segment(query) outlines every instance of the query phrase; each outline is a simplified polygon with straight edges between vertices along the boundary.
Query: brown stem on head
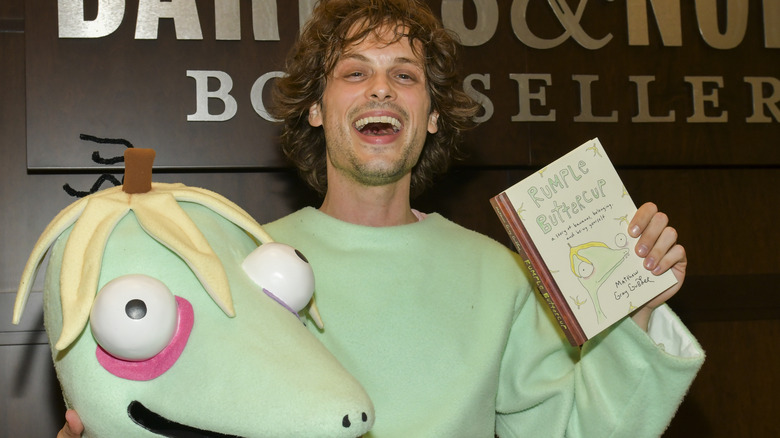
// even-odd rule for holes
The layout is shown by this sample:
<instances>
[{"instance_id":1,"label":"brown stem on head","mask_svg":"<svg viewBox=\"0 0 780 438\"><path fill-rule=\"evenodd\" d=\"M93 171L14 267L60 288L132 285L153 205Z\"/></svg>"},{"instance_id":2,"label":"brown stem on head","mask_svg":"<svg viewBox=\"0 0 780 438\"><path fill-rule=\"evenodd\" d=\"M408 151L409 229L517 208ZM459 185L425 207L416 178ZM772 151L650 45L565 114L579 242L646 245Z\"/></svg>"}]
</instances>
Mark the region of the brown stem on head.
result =
<instances>
[{"instance_id":1,"label":"brown stem on head","mask_svg":"<svg viewBox=\"0 0 780 438\"><path fill-rule=\"evenodd\" d=\"M152 170L155 153L154 149L132 148L127 148L124 153L125 169L123 185L123 191L129 194L145 193L151 191L152 174Z\"/></svg>"}]
</instances>

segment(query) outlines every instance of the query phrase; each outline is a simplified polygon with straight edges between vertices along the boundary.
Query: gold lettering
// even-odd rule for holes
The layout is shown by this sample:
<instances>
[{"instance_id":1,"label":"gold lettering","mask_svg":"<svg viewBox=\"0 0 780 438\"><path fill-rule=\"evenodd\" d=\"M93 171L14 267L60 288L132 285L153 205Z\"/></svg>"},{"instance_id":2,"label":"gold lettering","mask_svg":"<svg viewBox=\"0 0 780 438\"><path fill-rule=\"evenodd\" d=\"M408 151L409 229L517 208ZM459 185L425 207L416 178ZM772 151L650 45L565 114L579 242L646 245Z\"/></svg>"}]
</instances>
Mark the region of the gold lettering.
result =
<instances>
[{"instance_id":1,"label":"gold lettering","mask_svg":"<svg viewBox=\"0 0 780 438\"><path fill-rule=\"evenodd\" d=\"M652 5L656 23L660 32L662 41L664 46L682 46L682 31L680 5L680 0L649 0ZM649 36L647 4L648 0L627 0L627 15L629 39L629 45L634 46L645 46L649 45Z\"/></svg>"},{"instance_id":2,"label":"gold lettering","mask_svg":"<svg viewBox=\"0 0 780 438\"><path fill-rule=\"evenodd\" d=\"M745 77L744 80L751 85L752 93L753 111L752 115L745 119L747 123L771 123L773 119L765 114L764 108L768 109L776 122L780 122L780 109L778 105L780 101L780 80L773 77ZM764 94L764 88L771 88L772 92L766 96Z\"/></svg>"},{"instance_id":3,"label":"gold lettering","mask_svg":"<svg viewBox=\"0 0 780 438\"><path fill-rule=\"evenodd\" d=\"M696 15L698 20L700 33L707 44L714 48L724 50L733 48L740 44L744 38L747 27L748 11L748 0L726 0L726 32L721 34L718 23L718 3L722 3L722 0L695 0Z\"/></svg>"},{"instance_id":4,"label":"gold lettering","mask_svg":"<svg viewBox=\"0 0 780 438\"><path fill-rule=\"evenodd\" d=\"M718 89L723 87L723 77L684 76L686 82L690 83L692 87L694 113L686 119L688 123L723 123L728 122L727 111L723 111L717 116L707 116L704 104L708 102L712 104L713 109L718 109L719 102L718 93ZM705 93L704 86L705 83L715 84L717 87L712 88L709 93Z\"/></svg>"},{"instance_id":5,"label":"gold lettering","mask_svg":"<svg viewBox=\"0 0 780 438\"><path fill-rule=\"evenodd\" d=\"M576 81L580 84L580 113L573 118L575 122L609 122L613 123L618 121L618 114L614 109L609 116L597 116L593 114L592 107L592 101L591 84L599 79L597 75L572 75L572 79Z\"/></svg>"},{"instance_id":6,"label":"gold lettering","mask_svg":"<svg viewBox=\"0 0 780 438\"><path fill-rule=\"evenodd\" d=\"M675 110L670 110L666 116L654 116L650 115L649 102L648 84L656 79L654 76L629 76L629 80L635 83L637 88L638 112L636 116L632 117L631 121L635 123L668 122L673 122L675 119Z\"/></svg>"},{"instance_id":7,"label":"gold lettering","mask_svg":"<svg viewBox=\"0 0 780 438\"><path fill-rule=\"evenodd\" d=\"M509 77L518 83L519 99L519 113L511 117L511 121L515 122L536 121L555 121L555 109L551 110L546 114L533 114L531 110L531 101L538 101L542 106L546 105L546 90L545 86L551 85L551 74L510 74ZM545 85L539 87L538 91L534 92L530 92L530 83L532 80L543 81Z\"/></svg>"}]
</instances>

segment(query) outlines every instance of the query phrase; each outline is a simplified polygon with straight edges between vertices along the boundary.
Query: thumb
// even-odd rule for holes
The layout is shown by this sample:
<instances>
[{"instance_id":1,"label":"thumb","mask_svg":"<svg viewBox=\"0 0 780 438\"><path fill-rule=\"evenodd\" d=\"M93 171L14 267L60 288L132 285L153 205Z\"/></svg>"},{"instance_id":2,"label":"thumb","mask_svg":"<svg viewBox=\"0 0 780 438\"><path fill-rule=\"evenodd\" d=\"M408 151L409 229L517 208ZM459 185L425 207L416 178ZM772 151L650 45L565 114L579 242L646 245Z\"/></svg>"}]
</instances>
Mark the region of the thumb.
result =
<instances>
[{"instance_id":1,"label":"thumb","mask_svg":"<svg viewBox=\"0 0 780 438\"><path fill-rule=\"evenodd\" d=\"M79 416L75 410L71 409L67 410L65 415L66 423L60 431L57 436L57 438L79 438L84 431L84 427L81 421Z\"/></svg>"}]
</instances>

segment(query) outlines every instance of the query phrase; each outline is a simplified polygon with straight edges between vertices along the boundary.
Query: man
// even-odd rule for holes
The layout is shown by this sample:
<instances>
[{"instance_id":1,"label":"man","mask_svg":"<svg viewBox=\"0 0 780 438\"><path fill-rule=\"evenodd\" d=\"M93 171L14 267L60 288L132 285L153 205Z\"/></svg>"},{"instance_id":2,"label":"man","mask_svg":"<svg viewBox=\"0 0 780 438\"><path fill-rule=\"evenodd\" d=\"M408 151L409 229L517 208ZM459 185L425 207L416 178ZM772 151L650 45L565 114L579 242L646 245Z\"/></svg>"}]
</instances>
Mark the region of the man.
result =
<instances>
[{"instance_id":1,"label":"man","mask_svg":"<svg viewBox=\"0 0 780 438\"><path fill-rule=\"evenodd\" d=\"M612 328L586 343L581 350L570 347L534 293L519 258L502 245L456 225L435 213L427 215L411 209L410 198L448 165L461 131L470 127L477 106L462 92L455 70L455 43L426 6L413 0L322 0L288 59L287 77L279 80L274 115L284 121L283 148L307 182L324 195L320 209L306 208L266 226L271 235L304 251L315 270L317 302L326 328L312 331L366 388L377 410L373 437L612 436L659 436L666 427L704 359L700 347L664 302L678 291L683 280L688 259L665 215L649 203L642 206L629 225L630 235L641 236L635 251L646 260L645 267L656 274L672 269L679 283ZM76 418L72 429L81 432Z\"/></svg>"}]
</instances>

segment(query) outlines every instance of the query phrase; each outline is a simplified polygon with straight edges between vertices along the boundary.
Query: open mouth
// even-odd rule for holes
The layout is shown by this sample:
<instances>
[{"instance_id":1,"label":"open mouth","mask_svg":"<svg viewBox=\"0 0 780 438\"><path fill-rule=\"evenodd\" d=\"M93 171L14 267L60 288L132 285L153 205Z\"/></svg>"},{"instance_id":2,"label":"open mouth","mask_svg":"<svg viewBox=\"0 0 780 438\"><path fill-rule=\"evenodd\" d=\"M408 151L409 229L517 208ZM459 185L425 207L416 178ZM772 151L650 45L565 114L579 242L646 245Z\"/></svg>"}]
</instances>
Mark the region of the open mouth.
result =
<instances>
[{"instance_id":1,"label":"open mouth","mask_svg":"<svg viewBox=\"0 0 780 438\"><path fill-rule=\"evenodd\" d=\"M147 408L141 403L137 401L132 401L128 406L128 414L132 421L150 432L166 437L173 438L241 438L243 437L199 429L172 421L154 412ZM365 412L357 419L353 418L350 422L350 415L345 415L341 421L342 426L346 429L351 428L353 422L358 424L367 422L369 418Z\"/></svg>"},{"instance_id":2,"label":"open mouth","mask_svg":"<svg viewBox=\"0 0 780 438\"><path fill-rule=\"evenodd\" d=\"M397 133L401 130L402 124L397 118L390 116L372 116L359 119L354 124L355 129L359 131L362 135L377 136L393 135Z\"/></svg>"},{"instance_id":3,"label":"open mouth","mask_svg":"<svg viewBox=\"0 0 780 438\"><path fill-rule=\"evenodd\" d=\"M234 435L229 435L211 431L206 431L172 421L148 409L141 403L137 401L132 401L128 407L128 415L135 423L153 433L172 438L194 438L198 437L207 438L241 438Z\"/></svg>"}]
</instances>

